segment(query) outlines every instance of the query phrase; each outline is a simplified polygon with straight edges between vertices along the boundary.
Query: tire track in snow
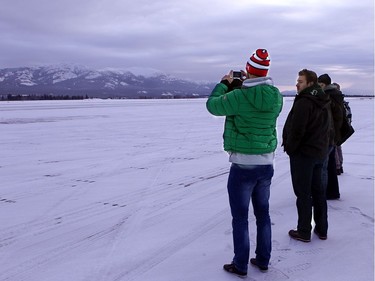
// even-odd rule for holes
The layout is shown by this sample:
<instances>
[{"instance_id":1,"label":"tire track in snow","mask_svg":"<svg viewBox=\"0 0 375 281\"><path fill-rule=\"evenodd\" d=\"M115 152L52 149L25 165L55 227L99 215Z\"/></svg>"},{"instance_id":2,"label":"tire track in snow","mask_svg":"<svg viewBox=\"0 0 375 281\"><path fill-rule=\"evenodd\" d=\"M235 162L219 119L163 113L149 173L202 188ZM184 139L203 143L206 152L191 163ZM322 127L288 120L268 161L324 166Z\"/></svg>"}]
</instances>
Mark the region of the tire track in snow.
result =
<instances>
[{"instance_id":1,"label":"tire track in snow","mask_svg":"<svg viewBox=\"0 0 375 281\"><path fill-rule=\"evenodd\" d=\"M9 246L19 241L28 241L29 236L33 242L26 245L26 248L33 249L39 248L44 249L40 245L48 244L47 241L64 241L57 246L48 250L39 250L33 253L34 255L21 262L17 265L10 267L0 274L0 280L15 280L12 278L17 278L17 280L27 280L27 276L32 276L33 272L42 270L49 264L72 254L80 249L84 250L90 245L101 239L109 239L107 236L114 232L121 233L121 227L123 223L119 225L91 233L84 231L85 227L75 228L75 226L91 220L99 216L102 220L106 220L128 213L128 217L137 213L137 209L133 209L143 200L147 200L159 193L161 189L170 189L170 185L160 184L154 191L150 192L149 188L126 195L121 198L115 197L106 198L108 199L118 199L114 202L128 203L124 205L109 203L107 199L100 202L90 203L85 206L70 210L69 212L63 212L56 216L51 216L25 224L21 224L2 230L0 234L2 238L0 241L0 247ZM183 183L187 177L185 176L168 183L173 185L178 186L182 189L186 188ZM224 173L210 174L206 180L215 179ZM75 233L76 238L65 241L65 237L70 233ZM182 242L186 240L195 240L196 235L188 235ZM96 224L95 220L90 224ZM53 234L58 231L58 235ZM122 209L118 207L127 207ZM169 250L164 251L166 254ZM68 232L64 231L68 228ZM203 177L199 180L202 181Z\"/></svg>"},{"instance_id":2,"label":"tire track in snow","mask_svg":"<svg viewBox=\"0 0 375 281\"><path fill-rule=\"evenodd\" d=\"M148 229L164 221L167 214L173 214L181 208L188 206L199 200L204 200L208 197L212 199L214 194L222 196L222 190L208 190L202 194L202 191L186 197L184 193L179 192L174 195L168 194L167 198L164 196L155 200L163 201L153 205L147 209L143 209L135 216L131 218L134 222L130 222L132 229L123 228L123 232L118 235L121 239L125 239L122 237L128 237L137 236L139 231L148 232L143 228L141 229L140 225L147 225ZM147 254L153 257L135 264L131 264L131 268L138 268L145 273L144 266L150 269L166 259L177 251L198 238L218 224L212 222L212 218L201 224L202 226L195 228L200 230L196 232L190 232L182 237L177 239L158 249L156 253ZM139 272L134 273L133 270L124 272L120 270L117 277L112 273L117 271L111 267L108 261L113 253L111 249L100 264L100 269L85 279L85 281L102 280L115 280L123 278L126 274L126 280L134 274L139 276ZM220 172L204 177L197 177L199 180L193 180L194 183L202 182L219 178L225 173ZM227 214L227 206L225 210L214 216L218 218L218 223L223 221L220 217ZM183 181L177 180L174 184L182 187L186 187ZM113 241L112 249L118 244L122 244L119 242ZM129 264L119 267L124 268L128 268ZM168 198L168 202L164 201Z\"/></svg>"},{"instance_id":3,"label":"tire track in snow","mask_svg":"<svg viewBox=\"0 0 375 281\"><path fill-rule=\"evenodd\" d=\"M112 204L108 203L96 202L88 204L85 206L74 209L69 212L63 212L53 216L43 217L43 219L36 219L28 223L23 223L0 230L0 248L6 246L4 241L23 239L29 236L33 236L55 230L59 228L85 221L91 218L99 216L112 215L112 213L121 212L117 209L126 207L127 206L115 203Z\"/></svg>"},{"instance_id":4,"label":"tire track in snow","mask_svg":"<svg viewBox=\"0 0 375 281\"><path fill-rule=\"evenodd\" d=\"M46 240L54 240L57 238L61 239L62 243L47 250L39 249L39 253L37 253L18 264L1 272L0 277L0 281L11 281L18 280L16 281L30 280L30 276L33 276L35 272L39 273L49 264L53 264L59 260L67 260L69 256L74 256L80 253L86 249L89 250L93 244L97 243L97 241L105 238L108 239L116 234L123 224L127 221L128 217L123 217L120 221L115 224L90 234L87 230L87 225L77 229L64 233ZM67 236L71 235L73 238L67 240ZM96 225L96 221L91 224Z\"/></svg>"},{"instance_id":5,"label":"tire track in snow","mask_svg":"<svg viewBox=\"0 0 375 281\"><path fill-rule=\"evenodd\" d=\"M197 227L188 233L167 243L167 244L162 247L158 249L152 254L148 257L134 264L132 264L131 269L114 273L110 280L115 281L121 281L123 280L130 281L138 279L142 280L142 275L146 273L152 269L156 266L164 261L180 250L192 243L199 238L211 230L224 221L228 211L225 206L225 209L220 211L210 218L202 223ZM125 265L123 267L125 268L129 265Z\"/></svg>"},{"instance_id":6,"label":"tire track in snow","mask_svg":"<svg viewBox=\"0 0 375 281\"><path fill-rule=\"evenodd\" d=\"M95 217L100 216L100 217L108 215L110 216L114 213L119 212L118 208L106 208L97 203L94 203L81 208L75 209L70 212L64 213L54 216L45 217L42 219L36 219L31 222L19 224L2 230L0 232L0 248L11 245L22 239L26 239L31 236L33 237L53 231L88 220ZM121 204L120 208L125 206Z\"/></svg>"},{"instance_id":7,"label":"tire track in snow","mask_svg":"<svg viewBox=\"0 0 375 281\"><path fill-rule=\"evenodd\" d=\"M94 217L106 215L117 211L117 208L111 208L103 209L103 206L123 208L127 206L129 207L140 204L139 202L153 198L160 193L171 189L171 186L182 188L186 185L184 179L189 177L184 176L182 179L178 178L167 183L163 183L156 185L152 190L148 187L125 194L121 196L116 195L105 198L98 202L90 203L84 206L73 209L67 212L63 212L53 215L48 216L44 215L42 219L34 219L33 221L16 225L0 230L0 248L10 245L16 242L20 239L24 239L29 236L33 236L55 230L63 225L66 227L69 224L74 224L78 222L87 220ZM220 170L217 174L216 171L210 173L208 172L206 176L198 176L201 180L208 179L213 179L223 174ZM72 194L66 198L73 198L75 193ZM176 191L176 187L172 190Z\"/></svg>"}]
</instances>

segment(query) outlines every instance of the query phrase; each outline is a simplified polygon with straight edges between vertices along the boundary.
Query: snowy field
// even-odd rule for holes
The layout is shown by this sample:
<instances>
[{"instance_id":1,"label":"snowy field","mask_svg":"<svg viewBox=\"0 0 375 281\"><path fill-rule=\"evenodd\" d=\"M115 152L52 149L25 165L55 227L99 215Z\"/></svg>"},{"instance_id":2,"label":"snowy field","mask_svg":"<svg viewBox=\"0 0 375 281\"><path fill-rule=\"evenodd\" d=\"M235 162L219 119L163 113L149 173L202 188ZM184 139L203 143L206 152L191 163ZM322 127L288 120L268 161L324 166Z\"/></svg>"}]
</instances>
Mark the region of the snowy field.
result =
<instances>
[{"instance_id":1,"label":"snowy field","mask_svg":"<svg viewBox=\"0 0 375 281\"><path fill-rule=\"evenodd\" d=\"M206 110L204 99L190 100L95 100L73 101L0 102L0 281L199 281L240 280L222 270L222 265L231 261L233 254L231 231L231 220L226 188L229 165L226 153L222 151L222 132L224 119L211 116ZM296 227L297 215L290 177L288 158L278 146L273 183L271 187L271 218L273 226L273 249L269 273L262 273L250 265L247 280L272 281L369 281L374 279L374 100L370 98L349 98L356 132L343 146L344 158L344 174L339 176L341 200L329 201L329 227L328 240L322 241L313 234L311 244L289 239L288 231ZM278 122L278 129L280 134L293 98L285 98L283 110ZM250 221L251 243L251 257L254 257L255 223L251 213Z\"/></svg>"}]
</instances>

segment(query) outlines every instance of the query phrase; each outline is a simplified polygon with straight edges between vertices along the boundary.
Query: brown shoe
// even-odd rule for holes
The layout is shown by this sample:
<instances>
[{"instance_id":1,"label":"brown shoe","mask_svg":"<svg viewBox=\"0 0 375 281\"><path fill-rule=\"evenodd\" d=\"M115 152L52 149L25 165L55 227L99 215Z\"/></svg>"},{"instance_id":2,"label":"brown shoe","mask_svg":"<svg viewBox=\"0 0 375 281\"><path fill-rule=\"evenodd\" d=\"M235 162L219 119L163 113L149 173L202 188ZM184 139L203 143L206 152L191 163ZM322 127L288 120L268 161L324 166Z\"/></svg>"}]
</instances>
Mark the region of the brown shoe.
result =
<instances>
[{"instance_id":1,"label":"brown shoe","mask_svg":"<svg viewBox=\"0 0 375 281\"><path fill-rule=\"evenodd\" d=\"M327 234L323 234L318 232L316 229L317 228L314 228L314 232L319 238L319 239L323 240L327 240Z\"/></svg>"},{"instance_id":2,"label":"brown shoe","mask_svg":"<svg viewBox=\"0 0 375 281\"><path fill-rule=\"evenodd\" d=\"M259 265L256 259L257 258L251 258L250 261L251 264L259 268L260 270L260 271L264 272L268 271L268 266L263 266Z\"/></svg>"},{"instance_id":3,"label":"brown shoe","mask_svg":"<svg viewBox=\"0 0 375 281\"><path fill-rule=\"evenodd\" d=\"M242 272L237 269L233 263L229 264L224 264L223 269L228 272L232 274L237 275L239 277L243 278L247 277L247 272Z\"/></svg>"},{"instance_id":4,"label":"brown shoe","mask_svg":"<svg viewBox=\"0 0 375 281\"><path fill-rule=\"evenodd\" d=\"M311 238L309 237L304 237L301 235L300 234L297 230L290 230L289 232L289 236L294 239L299 241L306 242L306 243L311 241Z\"/></svg>"}]
</instances>

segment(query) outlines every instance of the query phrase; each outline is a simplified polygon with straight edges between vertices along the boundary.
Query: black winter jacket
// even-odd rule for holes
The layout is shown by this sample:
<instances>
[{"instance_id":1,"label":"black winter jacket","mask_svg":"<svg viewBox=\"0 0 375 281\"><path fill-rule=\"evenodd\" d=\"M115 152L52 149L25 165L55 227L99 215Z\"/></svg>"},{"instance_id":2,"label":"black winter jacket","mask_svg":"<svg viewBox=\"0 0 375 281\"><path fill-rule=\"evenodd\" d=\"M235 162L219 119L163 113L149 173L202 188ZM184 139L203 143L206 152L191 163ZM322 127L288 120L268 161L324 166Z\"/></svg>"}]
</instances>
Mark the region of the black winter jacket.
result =
<instances>
[{"instance_id":1,"label":"black winter jacket","mask_svg":"<svg viewBox=\"0 0 375 281\"><path fill-rule=\"evenodd\" d=\"M326 95L318 84L314 84L314 85L305 89L295 97L292 108L287 117L283 130L283 141L284 151L290 156L300 153L314 158L323 159L327 156L329 143L332 132L332 118L329 98L327 94Z\"/></svg>"}]
</instances>

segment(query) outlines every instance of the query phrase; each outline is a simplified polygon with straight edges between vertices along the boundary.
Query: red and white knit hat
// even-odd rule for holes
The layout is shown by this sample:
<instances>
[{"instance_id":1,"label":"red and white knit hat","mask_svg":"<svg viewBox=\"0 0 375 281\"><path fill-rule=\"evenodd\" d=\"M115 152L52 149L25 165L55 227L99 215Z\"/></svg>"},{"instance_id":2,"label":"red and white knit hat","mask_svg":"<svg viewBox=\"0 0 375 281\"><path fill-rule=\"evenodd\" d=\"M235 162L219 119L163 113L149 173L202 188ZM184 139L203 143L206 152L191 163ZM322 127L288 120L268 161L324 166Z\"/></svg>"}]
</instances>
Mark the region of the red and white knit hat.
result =
<instances>
[{"instance_id":1,"label":"red and white knit hat","mask_svg":"<svg viewBox=\"0 0 375 281\"><path fill-rule=\"evenodd\" d=\"M250 74L260 77L267 76L270 64L270 59L268 53L266 49L257 49L252 55L249 59L246 65L246 71Z\"/></svg>"}]
</instances>

